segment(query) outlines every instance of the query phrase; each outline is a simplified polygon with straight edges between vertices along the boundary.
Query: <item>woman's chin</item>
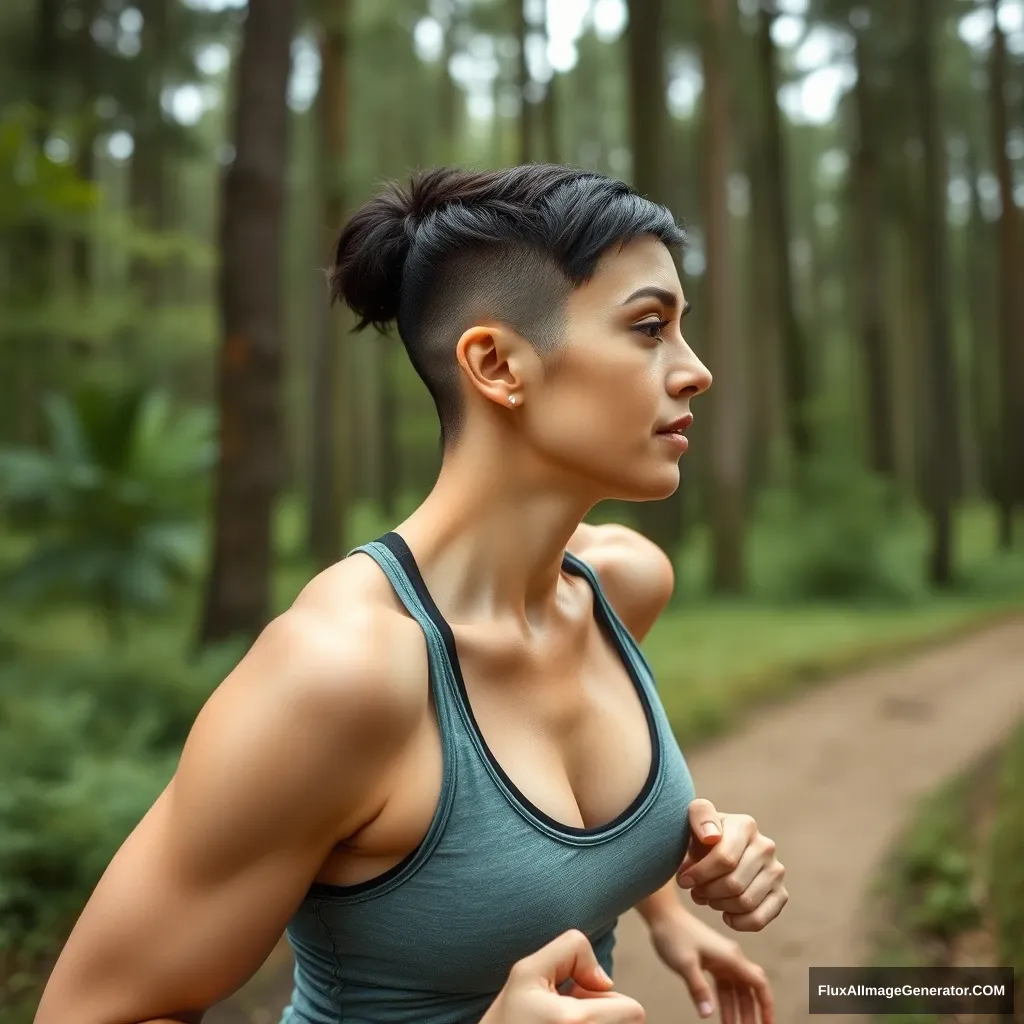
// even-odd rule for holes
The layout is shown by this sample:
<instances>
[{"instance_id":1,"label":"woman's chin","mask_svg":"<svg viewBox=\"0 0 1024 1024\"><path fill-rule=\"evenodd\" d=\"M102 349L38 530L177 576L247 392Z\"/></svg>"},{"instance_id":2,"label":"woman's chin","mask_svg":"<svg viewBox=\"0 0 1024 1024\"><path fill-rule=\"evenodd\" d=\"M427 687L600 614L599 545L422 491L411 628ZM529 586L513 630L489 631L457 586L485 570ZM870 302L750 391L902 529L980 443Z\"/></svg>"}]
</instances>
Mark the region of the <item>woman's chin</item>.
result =
<instances>
[{"instance_id":1,"label":"woman's chin","mask_svg":"<svg viewBox=\"0 0 1024 1024\"><path fill-rule=\"evenodd\" d=\"M663 500L672 496L678 489L682 477L677 463L669 467L661 467L642 478L633 476L615 497L616 499L634 502L643 502Z\"/></svg>"}]
</instances>

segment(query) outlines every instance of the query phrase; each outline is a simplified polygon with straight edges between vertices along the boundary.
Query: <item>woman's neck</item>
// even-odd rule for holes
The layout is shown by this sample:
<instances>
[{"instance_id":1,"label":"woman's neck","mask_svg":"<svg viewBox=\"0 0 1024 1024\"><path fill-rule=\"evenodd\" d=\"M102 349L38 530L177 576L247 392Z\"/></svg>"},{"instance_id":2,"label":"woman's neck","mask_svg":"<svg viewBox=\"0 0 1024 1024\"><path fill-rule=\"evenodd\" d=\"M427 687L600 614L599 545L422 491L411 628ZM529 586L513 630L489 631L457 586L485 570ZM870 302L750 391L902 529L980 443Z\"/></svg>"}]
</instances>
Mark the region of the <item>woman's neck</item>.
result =
<instances>
[{"instance_id":1,"label":"woman's neck","mask_svg":"<svg viewBox=\"0 0 1024 1024\"><path fill-rule=\"evenodd\" d=\"M564 551L586 512L596 503L579 493L573 494L550 468L541 467L528 454L504 452L497 457L487 446L464 443L446 457L434 488L415 512L396 529L413 549L429 590L446 615L457 621L511 615L534 627L545 620L555 600Z\"/></svg>"}]
</instances>

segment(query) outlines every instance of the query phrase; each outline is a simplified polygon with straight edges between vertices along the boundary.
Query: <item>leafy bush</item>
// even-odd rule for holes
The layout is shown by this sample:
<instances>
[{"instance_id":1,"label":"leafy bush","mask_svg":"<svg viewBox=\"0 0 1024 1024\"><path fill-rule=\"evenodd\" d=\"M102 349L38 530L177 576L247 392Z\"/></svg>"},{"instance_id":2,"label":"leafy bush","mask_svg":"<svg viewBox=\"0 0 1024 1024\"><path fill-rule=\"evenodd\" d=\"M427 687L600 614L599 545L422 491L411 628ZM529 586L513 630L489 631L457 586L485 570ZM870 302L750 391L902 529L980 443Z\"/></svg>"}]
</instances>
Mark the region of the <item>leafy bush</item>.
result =
<instances>
[{"instance_id":1,"label":"leafy bush","mask_svg":"<svg viewBox=\"0 0 1024 1024\"><path fill-rule=\"evenodd\" d=\"M203 536L200 515L206 475L215 455L211 416L195 409L176 417L163 394L95 386L81 389L72 399L54 394L44 404L49 433L49 449L0 448L0 499L11 523L28 533L33 542L24 558L6 575L5 596L24 602L78 601L101 609L112 631L117 632L127 613L163 609L171 598L173 585L192 577L201 562Z\"/></svg>"},{"instance_id":2,"label":"leafy bush","mask_svg":"<svg viewBox=\"0 0 1024 1024\"><path fill-rule=\"evenodd\" d=\"M0 954L39 955L50 947L73 921L114 853L170 778L182 743L199 708L237 658L238 650L226 646L190 663L151 643L141 643L109 656L69 660L20 659L8 662L0 674L0 775L6 782L0 794Z\"/></svg>"},{"instance_id":3,"label":"leafy bush","mask_svg":"<svg viewBox=\"0 0 1024 1024\"><path fill-rule=\"evenodd\" d=\"M843 457L821 456L804 467L794 488L767 494L761 510L772 553L769 573L775 595L791 599L877 601L908 603L926 595L921 532L915 530L912 509L890 485Z\"/></svg>"}]
</instances>

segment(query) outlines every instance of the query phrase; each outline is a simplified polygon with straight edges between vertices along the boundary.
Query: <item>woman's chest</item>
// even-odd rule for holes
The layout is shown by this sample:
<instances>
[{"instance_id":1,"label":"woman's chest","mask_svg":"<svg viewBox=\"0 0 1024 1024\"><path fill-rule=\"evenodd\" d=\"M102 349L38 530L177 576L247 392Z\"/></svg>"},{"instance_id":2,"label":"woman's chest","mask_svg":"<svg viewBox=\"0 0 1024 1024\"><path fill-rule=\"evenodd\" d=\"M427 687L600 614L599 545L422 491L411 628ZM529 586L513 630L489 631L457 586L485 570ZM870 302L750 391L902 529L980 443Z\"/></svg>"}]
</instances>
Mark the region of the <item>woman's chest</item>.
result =
<instances>
[{"instance_id":1,"label":"woman's chest","mask_svg":"<svg viewBox=\"0 0 1024 1024\"><path fill-rule=\"evenodd\" d=\"M546 832L499 792L488 775L460 764L449 817L435 844L408 876L376 896L349 901L317 900L308 916L338 958L342 976L353 986L385 983L393 988L458 993L495 991L502 984L511 965L569 928L579 928L595 942L608 935L619 916L672 878L684 856L688 839L686 809L694 791L685 765L677 750L670 752L654 790L639 814L608 835L560 836Z\"/></svg>"},{"instance_id":2,"label":"woman's chest","mask_svg":"<svg viewBox=\"0 0 1024 1024\"><path fill-rule=\"evenodd\" d=\"M518 649L514 639L463 634L459 639L460 681L471 727L489 756L528 803L554 821L571 828L596 829L615 819L635 800L649 778L655 759L656 738L653 718L635 669L609 641L593 618L584 630L566 632L560 643L538 650Z\"/></svg>"}]
</instances>

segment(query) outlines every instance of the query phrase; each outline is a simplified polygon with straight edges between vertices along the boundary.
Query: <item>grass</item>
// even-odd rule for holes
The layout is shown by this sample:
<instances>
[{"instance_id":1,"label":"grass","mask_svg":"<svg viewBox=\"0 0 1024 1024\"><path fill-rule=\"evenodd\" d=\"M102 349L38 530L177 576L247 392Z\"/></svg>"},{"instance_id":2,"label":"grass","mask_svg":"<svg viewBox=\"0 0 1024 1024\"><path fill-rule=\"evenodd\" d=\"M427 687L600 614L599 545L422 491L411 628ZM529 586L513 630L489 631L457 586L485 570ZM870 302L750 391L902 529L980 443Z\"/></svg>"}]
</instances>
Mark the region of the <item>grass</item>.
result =
<instances>
[{"instance_id":1,"label":"grass","mask_svg":"<svg viewBox=\"0 0 1024 1024\"><path fill-rule=\"evenodd\" d=\"M919 804L877 877L872 895L877 920L870 963L877 966L943 966L963 963L963 948L984 949L986 962L1013 966L1019 993L1024 974L1024 799L1024 722L1005 746L985 755L969 769L946 782ZM945 1018L932 1012L878 1016L883 1024L941 1024Z\"/></svg>"},{"instance_id":2,"label":"grass","mask_svg":"<svg viewBox=\"0 0 1024 1024\"><path fill-rule=\"evenodd\" d=\"M997 792L997 811L993 829L989 865L990 887L994 933L999 954L1003 963L1014 967L1019 997L1024 986L1024 723L1011 741L1004 756ZM1024 1006L1018 1013L1024 1019Z\"/></svg>"}]
</instances>

